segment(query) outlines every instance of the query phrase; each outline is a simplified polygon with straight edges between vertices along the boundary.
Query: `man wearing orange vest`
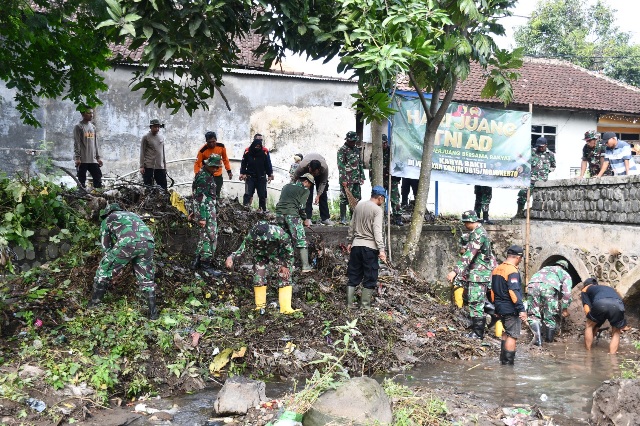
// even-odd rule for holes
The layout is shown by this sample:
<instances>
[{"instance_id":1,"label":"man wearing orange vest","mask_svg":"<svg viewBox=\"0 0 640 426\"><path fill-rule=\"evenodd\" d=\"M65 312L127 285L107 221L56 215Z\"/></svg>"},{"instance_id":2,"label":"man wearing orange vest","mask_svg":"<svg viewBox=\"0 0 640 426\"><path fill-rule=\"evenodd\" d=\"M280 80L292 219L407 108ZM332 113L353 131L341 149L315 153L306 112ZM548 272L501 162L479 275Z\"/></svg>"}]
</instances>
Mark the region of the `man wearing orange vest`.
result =
<instances>
[{"instance_id":1,"label":"man wearing orange vest","mask_svg":"<svg viewBox=\"0 0 640 426\"><path fill-rule=\"evenodd\" d=\"M194 164L194 174L197 174L202 168L203 164L203 160L208 159L213 154L218 154L221 158L230 180L233 178L230 164L224 144L217 142L217 137L215 132L209 131L205 133L206 144L202 146L198 153L197 158ZM214 172L214 179L216 186L216 198L220 198L220 195L223 183L222 168L220 167Z\"/></svg>"}]
</instances>

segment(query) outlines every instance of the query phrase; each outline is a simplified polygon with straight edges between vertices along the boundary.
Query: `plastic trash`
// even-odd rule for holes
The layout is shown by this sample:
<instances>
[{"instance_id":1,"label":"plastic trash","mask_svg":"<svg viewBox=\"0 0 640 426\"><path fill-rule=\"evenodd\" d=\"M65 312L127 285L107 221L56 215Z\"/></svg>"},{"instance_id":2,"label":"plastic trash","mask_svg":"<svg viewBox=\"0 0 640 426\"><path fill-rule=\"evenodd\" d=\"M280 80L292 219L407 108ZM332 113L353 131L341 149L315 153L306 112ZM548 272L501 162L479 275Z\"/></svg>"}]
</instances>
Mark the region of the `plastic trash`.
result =
<instances>
[{"instance_id":1,"label":"plastic trash","mask_svg":"<svg viewBox=\"0 0 640 426\"><path fill-rule=\"evenodd\" d=\"M540 399L543 403L544 402L548 400L548 396L547 395L543 393L544 394L541 394Z\"/></svg>"},{"instance_id":2,"label":"plastic trash","mask_svg":"<svg viewBox=\"0 0 640 426\"><path fill-rule=\"evenodd\" d=\"M43 412L46 408L46 403L40 400L38 400L34 398L30 398L26 401L28 405L28 406L38 412Z\"/></svg>"},{"instance_id":3,"label":"plastic trash","mask_svg":"<svg viewBox=\"0 0 640 426\"><path fill-rule=\"evenodd\" d=\"M303 415L290 411L284 411L274 423L270 423L266 426L272 425L270 426L302 426Z\"/></svg>"}]
</instances>

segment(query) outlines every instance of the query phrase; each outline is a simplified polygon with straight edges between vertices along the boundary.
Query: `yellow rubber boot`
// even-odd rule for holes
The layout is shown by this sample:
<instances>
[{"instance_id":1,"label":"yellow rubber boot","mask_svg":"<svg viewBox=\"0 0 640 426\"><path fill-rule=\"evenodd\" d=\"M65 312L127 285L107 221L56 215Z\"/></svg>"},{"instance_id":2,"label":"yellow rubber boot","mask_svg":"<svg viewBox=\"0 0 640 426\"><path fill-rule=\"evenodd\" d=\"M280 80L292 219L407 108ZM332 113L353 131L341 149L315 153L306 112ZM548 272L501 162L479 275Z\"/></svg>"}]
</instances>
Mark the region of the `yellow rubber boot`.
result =
<instances>
[{"instance_id":1,"label":"yellow rubber boot","mask_svg":"<svg viewBox=\"0 0 640 426\"><path fill-rule=\"evenodd\" d=\"M295 312L299 311L299 309L292 309L291 305L292 295L292 286L287 286L279 288L279 297L280 313L287 314L292 314Z\"/></svg>"},{"instance_id":2,"label":"yellow rubber boot","mask_svg":"<svg viewBox=\"0 0 640 426\"><path fill-rule=\"evenodd\" d=\"M266 296L267 286L257 286L259 287L254 287L254 291L255 301L256 306L255 310L259 310L261 315L265 314L266 304Z\"/></svg>"},{"instance_id":3,"label":"yellow rubber boot","mask_svg":"<svg viewBox=\"0 0 640 426\"><path fill-rule=\"evenodd\" d=\"M463 298L464 288L462 287L457 287L454 291L454 301L455 305L459 308L463 308Z\"/></svg>"},{"instance_id":4,"label":"yellow rubber boot","mask_svg":"<svg viewBox=\"0 0 640 426\"><path fill-rule=\"evenodd\" d=\"M503 333L504 329L504 327L502 321L500 321L500 320L496 322L495 327L495 336L497 337L501 337Z\"/></svg>"}]
</instances>

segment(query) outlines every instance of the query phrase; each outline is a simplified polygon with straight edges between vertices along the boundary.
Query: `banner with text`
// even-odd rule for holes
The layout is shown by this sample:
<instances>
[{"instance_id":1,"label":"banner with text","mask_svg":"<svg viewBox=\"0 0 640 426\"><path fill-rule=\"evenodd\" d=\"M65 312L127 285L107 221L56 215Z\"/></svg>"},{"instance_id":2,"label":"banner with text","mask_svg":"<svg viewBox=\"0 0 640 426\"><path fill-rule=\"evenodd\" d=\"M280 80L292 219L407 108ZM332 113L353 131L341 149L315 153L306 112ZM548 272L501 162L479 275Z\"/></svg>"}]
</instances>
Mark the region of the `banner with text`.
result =
<instances>
[{"instance_id":1,"label":"banner with text","mask_svg":"<svg viewBox=\"0 0 640 426\"><path fill-rule=\"evenodd\" d=\"M531 131L531 114L526 112L491 109L452 102L438 129L434 147L432 173L432 180L498 187L527 187L530 181ZM419 179L423 146L423 141L426 129L426 116L419 99L396 96L394 100L394 106L398 111L392 119L393 176Z\"/></svg>"}]
</instances>

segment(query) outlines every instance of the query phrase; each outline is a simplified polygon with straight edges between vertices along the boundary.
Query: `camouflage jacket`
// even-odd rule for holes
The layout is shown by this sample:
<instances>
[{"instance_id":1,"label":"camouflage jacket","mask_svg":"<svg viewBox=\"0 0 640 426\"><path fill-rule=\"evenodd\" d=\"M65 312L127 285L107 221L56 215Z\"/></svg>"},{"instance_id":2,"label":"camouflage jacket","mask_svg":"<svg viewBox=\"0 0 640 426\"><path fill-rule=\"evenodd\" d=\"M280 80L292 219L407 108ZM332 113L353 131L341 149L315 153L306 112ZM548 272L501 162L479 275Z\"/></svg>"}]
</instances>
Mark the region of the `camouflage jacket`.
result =
<instances>
[{"instance_id":1,"label":"camouflage jacket","mask_svg":"<svg viewBox=\"0 0 640 426\"><path fill-rule=\"evenodd\" d=\"M553 288L561 298L562 302L562 309L567 309L571 301L572 278L561 266L555 265L550 265L542 268L532 276L527 286L528 288L532 287L547 288Z\"/></svg>"},{"instance_id":2,"label":"camouflage jacket","mask_svg":"<svg viewBox=\"0 0 640 426\"><path fill-rule=\"evenodd\" d=\"M149 241L154 243L154 237L150 230L140 217L134 213L123 211L115 211L110 214L102 221L100 232L101 244L105 252L113 248L126 246L140 242Z\"/></svg>"},{"instance_id":3,"label":"camouflage jacket","mask_svg":"<svg viewBox=\"0 0 640 426\"><path fill-rule=\"evenodd\" d=\"M530 162L531 164L531 179L532 183L538 181L547 181L550 173L554 171L556 167L555 154L551 151L547 149L544 153L539 153L535 147L532 151Z\"/></svg>"},{"instance_id":4,"label":"camouflage jacket","mask_svg":"<svg viewBox=\"0 0 640 426\"><path fill-rule=\"evenodd\" d=\"M275 209L276 214L295 216L299 215L302 219L306 219L305 207L309 196L309 190L300 183L290 183L285 185L282 189L280 197Z\"/></svg>"},{"instance_id":5,"label":"camouflage jacket","mask_svg":"<svg viewBox=\"0 0 640 426\"><path fill-rule=\"evenodd\" d=\"M388 185L389 178L390 162L390 146L385 149L383 147L383 184L384 186ZM372 173L372 164L373 156L370 156L369 163L369 180L373 182ZM402 179L399 177L392 176L392 182L398 182Z\"/></svg>"},{"instance_id":6,"label":"camouflage jacket","mask_svg":"<svg viewBox=\"0 0 640 426\"><path fill-rule=\"evenodd\" d=\"M586 144L583 147L582 161L586 161L590 177L594 177L598 175L600 171L601 167L601 158L604 158L604 154L606 149L606 145L602 141L598 141L595 147L591 148ZM610 164L603 176L613 176L613 172Z\"/></svg>"},{"instance_id":7,"label":"camouflage jacket","mask_svg":"<svg viewBox=\"0 0 640 426\"><path fill-rule=\"evenodd\" d=\"M346 143L337 151L337 162L339 173L339 181L341 185L343 182L352 183L360 183L365 180L364 171L360 155L360 150L356 148L350 148Z\"/></svg>"},{"instance_id":8,"label":"camouflage jacket","mask_svg":"<svg viewBox=\"0 0 640 426\"><path fill-rule=\"evenodd\" d=\"M491 281L491 275L492 271L497 265L497 261L492 251L492 244L491 240L483 226L479 225L474 230L469 233L468 241L464 247L464 252L457 262L453 269L458 276L465 277L470 282L478 282L487 283Z\"/></svg>"},{"instance_id":9,"label":"camouflage jacket","mask_svg":"<svg viewBox=\"0 0 640 426\"><path fill-rule=\"evenodd\" d=\"M215 212L216 202L216 187L214 179L214 175L209 173L203 168L196 174L192 184L193 206L194 220L205 220L210 214L210 208Z\"/></svg>"},{"instance_id":10,"label":"camouflage jacket","mask_svg":"<svg viewBox=\"0 0 640 426\"><path fill-rule=\"evenodd\" d=\"M244 253L249 250L253 251L254 255L264 257L277 264L285 266L291 270L294 263L294 252L291 243L291 238L280 226L269 224L268 238L266 240L260 239L254 239L251 231L246 235L240 246L232 255L235 258L240 256Z\"/></svg>"}]
</instances>

